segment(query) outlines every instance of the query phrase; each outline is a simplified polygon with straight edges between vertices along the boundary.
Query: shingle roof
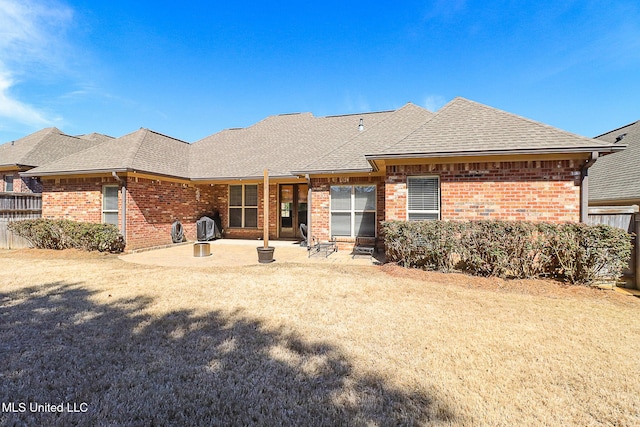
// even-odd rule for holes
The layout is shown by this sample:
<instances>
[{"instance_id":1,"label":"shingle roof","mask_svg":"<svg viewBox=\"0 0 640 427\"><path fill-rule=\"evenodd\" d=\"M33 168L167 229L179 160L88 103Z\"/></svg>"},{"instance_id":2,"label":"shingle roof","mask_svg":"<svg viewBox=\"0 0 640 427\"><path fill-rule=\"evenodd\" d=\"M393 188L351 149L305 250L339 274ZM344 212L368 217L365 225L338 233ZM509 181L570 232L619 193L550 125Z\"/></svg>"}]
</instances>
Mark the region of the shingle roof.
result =
<instances>
[{"instance_id":1,"label":"shingle roof","mask_svg":"<svg viewBox=\"0 0 640 427\"><path fill-rule=\"evenodd\" d=\"M307 113L271 116L247 128L225 130L190 144L144 128L116 139L97 134L70 137L53 128L23 138L23 151L44 135L64 135L64 142L50 149L58 150L71 140L94 145L89 148L67 156L52 156L44 150L41 165L24 175L59 175L119 170L136 171L196 180L218 180L262 177L264 168L268 168L272 176L286 177L304 173L367 171L373 169L368 160L391 157L434 157L466 155L559 152L615 151L620 147L603 140L596 140L576 135L515 115L461 98L456 98L435 114L410 103L397 110L381 112L320 117ZM358 130L361 119L365 130Z\"/></svg>"},{"instance_id":2,"label":"shingle roof","mask_svg":"<svg viewBox=\"0 0 640 427\"><path fill-rule=\"evenodd\" d=\"M191 148L191 178L196 179L219 179L233 177L261 177L264 169L268 168L271 176L292 176L292 171L301 169L308 163L335 149L359 134L358 126L361 118L367 126L372 126L392 115L392 111L382 112L338 116L316 117L309 113L272 116L248 128L223 131L205 138L193 144Z\"/></svg>"},{"instance_id":3,"label":"shingle roof","mask_svg":"<svg viewBox=\"0 0 640 427\"><path fill-rule=\"evenodd\" d=\"M628 145L624 151L599 158L589 170L589 201L595 201L633 199L640 199L640 121L638 121L599 136L595 139L613 143L622 135L626 135L616 143Z\"/></svg>"},{"instance_id":4,"label":"shingle roof","mask_svg":"<svg viewBox=\"0 0 640 427\"><path fill-rule=\"evenodd\" d=\"M63 158L32 170L25 174L34 176L54 174L104 172L114 170L147 172L156 174L179 177L188 177L188 143L158 133L147 129L142 129L116 139L111 139L81 152Z\"/></svg>"},{"instance_id":5,"label":"shingle roof","mask_svg":"<svg viewBox=\"0 0 640 427\"><path fill-rule=\"evenodd\" d=\"M409 103L375 123L371 123L367 120L363 120L364 130L360 132L354 137L327 154L308 164L296 172L305 173L331 171L368 171L372 169L364 154L385 150L387 146L404 138L429 119L433 117L434 113L413 104Z\"/></svg>"},{"instance_id":6,"label":"shingle roof","mask_svg":"<svg viewBox=\"0 0 640 427\"><path fill-rule=\"evenodd\" d=\"M368 158L401 157L436 157L448 155L467 155L525 153L541 151L587 151L599 147L604 149L612 144L574 134L522 117L462 98L456 98L441 109L429 120L414 132L396 143L378 152L370 151Z\"/></svg>"},{"instance_id":7,"label":"shingle roof","mask_svg":"<svg viewBox=\"0 0 640 427\"><path fill-rule=\"evenodd\" d=\"M58 129L54 127L50 127L31 134L15 141L0 145L0 166L19 166L34 167L46 164L61 158L97 145L101 142L98 138L91 139L87 139L66 135Z\"/></svg>"},{"instance_id":8,"label":"shingle roof","mask_svg":"<svg viewBox=\"0 0 640 427\"><path fill-rule=\"evenodd\" d=\"M104 142L114 139L113 137L106 135L94 132L89 134L77 135L77 139L78 138L85 140L93 141Z\"/></svg>"}]
</instances>

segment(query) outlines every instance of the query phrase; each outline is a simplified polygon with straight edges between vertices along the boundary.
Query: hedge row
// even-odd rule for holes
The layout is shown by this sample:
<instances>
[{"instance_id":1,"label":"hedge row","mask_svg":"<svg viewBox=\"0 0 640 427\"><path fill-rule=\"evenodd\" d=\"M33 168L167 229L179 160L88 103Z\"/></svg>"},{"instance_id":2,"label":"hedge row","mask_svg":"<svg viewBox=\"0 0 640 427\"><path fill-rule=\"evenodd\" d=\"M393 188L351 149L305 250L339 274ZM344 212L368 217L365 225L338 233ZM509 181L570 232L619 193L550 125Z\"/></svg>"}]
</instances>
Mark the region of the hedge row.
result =
<instances>
[{"instance_id":1,"label":"hedge row","mask_svg":"<svg viewBox=\"0 0 640 427\"><path fill-rule=\"evenodd\" d=\"M623 230L605 225L589 225L578 223L555 224L512 221L483 220L479 221L429 221L413 222L397 221L383 222L387 261L402 263L406 267L413 267L446 272L456 270L482 276L494 276L506 278L522 278L553 277L576 284L592 284L596 279L605 278L613 279L619 277L629 261L631 252L631 236Z\"/></svg>"},{"instance_id":2,"label":"hedge row","mask_svg":"<svg viewBox=\"0 0 640 427\"><path fill-rule=\"evenodd\" d=\"M123 251L125 246L123 236L119 234L117 227L109 224L99 224L39 218L39 219L17 221L9 223L9 229L19 235L27 239L34 247L44 249L63 249L74 248L92 251L119 253Z\"/></svg>"}]
</instances>

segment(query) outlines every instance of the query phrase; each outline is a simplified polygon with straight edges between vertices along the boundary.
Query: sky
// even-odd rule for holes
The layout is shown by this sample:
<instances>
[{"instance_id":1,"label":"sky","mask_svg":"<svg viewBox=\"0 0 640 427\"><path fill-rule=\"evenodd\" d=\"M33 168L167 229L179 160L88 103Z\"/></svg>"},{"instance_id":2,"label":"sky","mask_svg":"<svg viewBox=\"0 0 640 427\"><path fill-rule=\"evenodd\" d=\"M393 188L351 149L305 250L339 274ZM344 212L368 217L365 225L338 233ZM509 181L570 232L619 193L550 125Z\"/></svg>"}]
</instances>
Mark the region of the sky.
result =
<instances>
[{"instance_id":1,"label":"sky","mask_svg":"<svg viewBox=\"0 0 640 427\"><path fill-rule=\"evenodd\" d=\"M476 1L472 0L335 1L295 2L286 0L263 2L108 0L0 0L0 143L11 141L46 127L54 126L71 135L97 132L118 137L144 127L191 143L223 129L249 126L271 115L305 111L321 116L396 109L409 102L434 111L459 96L585 136L596 136L640 119L640 3L635 0Z\"/></svg>"}]
</instances>

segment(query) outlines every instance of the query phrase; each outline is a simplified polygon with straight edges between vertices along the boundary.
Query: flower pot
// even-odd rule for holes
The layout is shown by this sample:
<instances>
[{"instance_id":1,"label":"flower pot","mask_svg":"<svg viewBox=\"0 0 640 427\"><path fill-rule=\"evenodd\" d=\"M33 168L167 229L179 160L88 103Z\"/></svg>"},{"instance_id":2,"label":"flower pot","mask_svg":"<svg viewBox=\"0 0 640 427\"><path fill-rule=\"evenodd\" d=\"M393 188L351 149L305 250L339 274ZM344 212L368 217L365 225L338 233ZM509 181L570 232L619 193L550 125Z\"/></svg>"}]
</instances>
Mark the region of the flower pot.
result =
<instances>
[{"instance_id":1,"label":"flower pot","mask_svg":"<svg viewBox=\"0 0 640 427\"><path fill-rule=\"evenodd\" d=\"M270 246L266 247L257 247L258 258L258 262L261 263L270 263L274 261L273 256L275 248Z\"/></svg>"}]
</instances>

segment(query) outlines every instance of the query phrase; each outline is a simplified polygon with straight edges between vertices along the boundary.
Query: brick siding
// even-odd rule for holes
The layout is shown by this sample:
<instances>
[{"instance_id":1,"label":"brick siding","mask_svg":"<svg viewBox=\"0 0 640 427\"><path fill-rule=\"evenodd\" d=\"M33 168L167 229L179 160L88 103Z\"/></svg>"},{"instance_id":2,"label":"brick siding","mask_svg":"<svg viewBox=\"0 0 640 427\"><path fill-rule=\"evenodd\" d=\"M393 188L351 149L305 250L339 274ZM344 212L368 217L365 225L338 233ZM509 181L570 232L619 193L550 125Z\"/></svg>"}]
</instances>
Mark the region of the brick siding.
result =
<instances>
[{"instance_id":1,"label":"brick siding","mask_svg":"<svg viewBox=\"0 0 640 427\"><path fill-rule=\"evenodd\" d=\"M13 173L8 173L0 174L0 192L6 191L5 185L6 185L4 180L5 176L13 176L13 188L12 192L21 193L42 193L42 185L39 179L28 177L23 177L17 172Z\"/></svg>"},{"instance_id":2,"label":"brick siding","mask_svg":"<svg viewBox=\"0 0 640 427\"><path fill-rule=\"evenodd\" d=\"M384 182L382 177L334 177L330 178L312 178L311 182L312 196L311 204L312 218L312 224L310 240L315 238L319 241L327 241L331 239L330 230L330 187L333 185L376 185L377 189L376 214L376 234L380 235L380 222L384 220L385 216L385 208L386 204L384 186ZM339 250L351 250L355 242L355 238L345 237L336 237L338 244Z\"/></svg>"},{"instance_id":3,"label":"brick siding","mask_svg":"<svg viewBox=\"0 0 640 427\"><path fill-rule=\"evenodd\" d=\"M387 209L386 214L388 220L405 220L407 216L407 176L439 176L441 195L441 219L446 220L499 219L560 222L580 220L580 162L569 160L560 161L528 161L391 166L387 167L387 176L385 194Z\"/></svg>"}]
</instances>

